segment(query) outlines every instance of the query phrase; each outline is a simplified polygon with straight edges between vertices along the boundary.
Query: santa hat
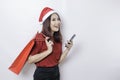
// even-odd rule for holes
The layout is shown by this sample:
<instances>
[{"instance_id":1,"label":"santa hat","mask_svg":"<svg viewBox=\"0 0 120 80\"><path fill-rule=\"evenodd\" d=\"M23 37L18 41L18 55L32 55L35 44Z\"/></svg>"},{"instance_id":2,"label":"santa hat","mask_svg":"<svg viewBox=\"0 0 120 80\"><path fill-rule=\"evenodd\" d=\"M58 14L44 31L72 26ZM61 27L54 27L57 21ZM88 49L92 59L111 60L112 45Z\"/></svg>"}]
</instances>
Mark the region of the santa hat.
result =
<instances>
[{"instance_id":1,"label":"santa hat","mask_svg":"<svg viewBox=\"0 0 120 80\"><path fill-rule=\"evenodd\" d=\"M40 24L41 24L52 14L57 12L52 9L48 7L45 7L42 11L40 15L39 20Z\"/></svg>"}]
</instances>

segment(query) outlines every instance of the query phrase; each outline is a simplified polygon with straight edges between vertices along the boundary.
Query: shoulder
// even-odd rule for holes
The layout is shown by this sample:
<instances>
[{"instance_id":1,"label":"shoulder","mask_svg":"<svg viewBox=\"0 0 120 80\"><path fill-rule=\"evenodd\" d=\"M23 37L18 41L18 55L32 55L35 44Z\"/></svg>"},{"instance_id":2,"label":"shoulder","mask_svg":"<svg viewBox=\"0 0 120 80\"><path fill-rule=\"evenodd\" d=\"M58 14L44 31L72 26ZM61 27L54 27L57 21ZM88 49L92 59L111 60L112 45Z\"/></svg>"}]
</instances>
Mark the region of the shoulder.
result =
<instances>
[{"instance_id":1,"label":"shoulder","mask_svg":"<svg viewBox=\"0 0 120 80\"><path fill-rule=\"evenodd\" d=\"M41 33L37 32L35 36L35 40L38 41L45 41L45 37L43 33Z\"/></svg>"}]
</instances>

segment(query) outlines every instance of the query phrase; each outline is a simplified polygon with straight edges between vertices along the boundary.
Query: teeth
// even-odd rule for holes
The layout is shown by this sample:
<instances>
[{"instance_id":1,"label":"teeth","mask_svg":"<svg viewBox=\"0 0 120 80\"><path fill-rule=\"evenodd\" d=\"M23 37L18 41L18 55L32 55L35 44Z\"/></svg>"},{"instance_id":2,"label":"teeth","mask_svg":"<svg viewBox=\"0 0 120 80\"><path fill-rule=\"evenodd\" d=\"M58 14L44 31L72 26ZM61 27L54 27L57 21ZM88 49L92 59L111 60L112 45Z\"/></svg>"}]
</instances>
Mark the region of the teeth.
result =
<instances>
[{"instance_id":1,"label":"teeth","mask_svg":"<svg viewBox=\"0 0 120 80\"><path fill-rule=\"evenodd\" d=\"M58 26L54 26L57 28L58 28Z\"/></svg>"}]
</instances>

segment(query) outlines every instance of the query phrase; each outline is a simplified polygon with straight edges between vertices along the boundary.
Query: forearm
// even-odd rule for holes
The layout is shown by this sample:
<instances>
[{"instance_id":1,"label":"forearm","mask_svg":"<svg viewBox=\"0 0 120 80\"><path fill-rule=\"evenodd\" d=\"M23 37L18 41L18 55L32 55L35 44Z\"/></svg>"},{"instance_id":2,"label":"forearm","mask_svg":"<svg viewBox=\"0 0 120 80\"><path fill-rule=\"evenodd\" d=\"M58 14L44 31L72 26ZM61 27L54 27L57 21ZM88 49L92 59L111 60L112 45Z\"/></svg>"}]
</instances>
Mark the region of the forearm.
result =
<instances>
[{"instance_id":1,"label":"forearm","mask_svg":"<svg viewBox=\"0 0 120 80\"><path fill-rule=\"evenodd\" d=\"M60 63L64 60L68 53L70 49L68 48L66 48L63 52L60 58L59 63Z\"/></svg>"},{"instance_id":2,"label":"forearm","mask_svg":"<svg viewBox=\"0 0 120 80\"><path fill-rule=\"evenodd\" d=\"M31 54L28 59L28 63L35 63L42 60L43 59L49 55L51 53L47 50L43 52L32 56Z\"/></svg>"}]
</instances>

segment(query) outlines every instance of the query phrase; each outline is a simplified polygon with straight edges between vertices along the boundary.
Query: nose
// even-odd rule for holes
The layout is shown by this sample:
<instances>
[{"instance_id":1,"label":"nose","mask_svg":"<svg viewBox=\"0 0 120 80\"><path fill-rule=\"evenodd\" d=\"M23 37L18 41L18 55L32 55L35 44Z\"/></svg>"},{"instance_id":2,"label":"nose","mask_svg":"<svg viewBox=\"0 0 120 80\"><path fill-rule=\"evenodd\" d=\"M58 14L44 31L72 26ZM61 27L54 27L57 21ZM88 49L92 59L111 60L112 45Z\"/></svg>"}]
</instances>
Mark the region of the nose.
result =
<instances>
[{"instance_id":1,"label":"nose","mask_svg":"<svg viewBox=\"0 0 120 80\"><path fill-rule=\"evenodd\" d=\"M60 20L56 20L55 23L55 24L60 26L61 22Z\"/></svg>"}]
</instances>

